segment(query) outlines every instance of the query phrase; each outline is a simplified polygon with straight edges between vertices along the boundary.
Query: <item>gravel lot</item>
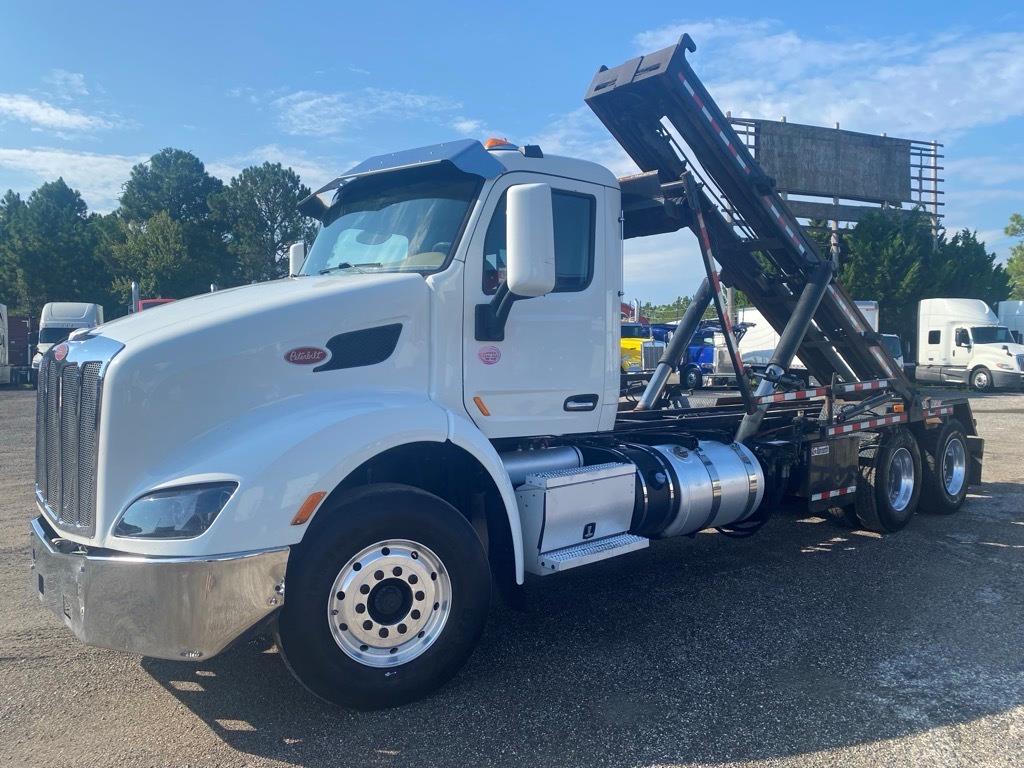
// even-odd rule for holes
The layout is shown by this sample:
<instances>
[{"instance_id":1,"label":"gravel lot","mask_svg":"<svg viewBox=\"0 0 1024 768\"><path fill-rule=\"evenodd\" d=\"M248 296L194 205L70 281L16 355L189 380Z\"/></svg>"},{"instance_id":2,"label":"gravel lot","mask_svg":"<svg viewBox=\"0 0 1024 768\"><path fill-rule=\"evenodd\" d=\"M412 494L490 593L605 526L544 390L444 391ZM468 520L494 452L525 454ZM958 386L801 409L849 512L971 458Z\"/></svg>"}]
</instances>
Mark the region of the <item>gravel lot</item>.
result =
<instances>
[{"instance_id":1,"label":"gravel lot","mask_svg":"<svg viewBox=\"0 0 1024 768\"><path fill-rule=\"evenodd\" d=\"M904 532L883 538L822 519L777 518L756 538L736 543L716 534L658 543L646 551L531 584L525 613L496 605L481 646L461 675L433 698L398 710L366 714L335 709L311 697L292 680L270 644L250 643L200 665L150 660L81 646L39 604L30 586L27 522L32 513L34 394L0 391L0 585L7 597L0 605L0 766L476 765L629 766L669 765L1018 766L1024 764L1024 463L1024 395L997 395L974 399L980 432L987 439L985 479L960 514L949 518L919 516Z\"/></svg>"}]
</instances>

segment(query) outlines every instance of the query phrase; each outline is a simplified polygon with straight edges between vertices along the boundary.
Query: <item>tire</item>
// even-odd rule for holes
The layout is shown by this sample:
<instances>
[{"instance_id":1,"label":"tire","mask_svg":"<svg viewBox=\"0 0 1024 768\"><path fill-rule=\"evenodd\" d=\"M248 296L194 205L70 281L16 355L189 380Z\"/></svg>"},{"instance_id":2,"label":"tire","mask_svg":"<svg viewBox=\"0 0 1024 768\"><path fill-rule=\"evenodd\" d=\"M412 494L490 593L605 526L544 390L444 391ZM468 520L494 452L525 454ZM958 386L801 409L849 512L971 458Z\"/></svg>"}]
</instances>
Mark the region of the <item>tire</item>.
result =
<instances>
[{"instance_id":1,"label":"tire","mask_svg":"<svg viewBox=\"0 0 1024 768\"><path fill-rule=\"evenodd\" d=\"M971 371L970 378L970 388L980 392L990 391L993 387L992 375L989 369L983 366L979 366Z\"/></svg>"},{"instance_id":2,"label":"tire","mask_svg":"<svg viewBox=\"0 0 1024 768\"><path fill-rule=\"evenodd\" d=\"M491 580L486 553L472 525L449 503L420 489L394 484L379 484L356 489L319 513L300 544L292 549L286 576L286 598L277 625L277 643L285 663L296 678L316 696L339 705L361 709L375 709L401 705L429 694L453 677L469 657L483 629L489 608Z\"/></svg>"},{"instance_id":3,"label":"tire","mask_svg":"<svg viewBox=\"0 0 1024 768\"><path fill-rule=\"evenodd\" d=\"M703 388L703 377L701 371L695 367L691 366L684 369L682 376L682 381L684 388L692 390Z\"/></svg>"},{"instance_id":4,"label":"tire","mask_svg":"<svg viewBox=\"0 0 1024 768\"><path fill-rule=\"evenodd\" d=\"M920 508L930 513L947 515L957 512L963 504L968 490L969 456L965 429L957 419L951 419L943 426L934 442L925 448L922 466L923 484Z\"/></svg>"},{"instance_id":5,"label":"tire","mask_svg":"<svg viewBox=\"0 0 1024 768\"><path fill-rule=\"evenodd\" d=\"M855 515L865 529L882 533L891 533L901 529L907 525L917 508L922 486L922 465L920 452L915 438L907 430L900 428L883 434L878 444L860 449L860 478L855 500ZM893 476L894 472L900 472L902 479L897 481Z\"/></svg>"}]
</instances>

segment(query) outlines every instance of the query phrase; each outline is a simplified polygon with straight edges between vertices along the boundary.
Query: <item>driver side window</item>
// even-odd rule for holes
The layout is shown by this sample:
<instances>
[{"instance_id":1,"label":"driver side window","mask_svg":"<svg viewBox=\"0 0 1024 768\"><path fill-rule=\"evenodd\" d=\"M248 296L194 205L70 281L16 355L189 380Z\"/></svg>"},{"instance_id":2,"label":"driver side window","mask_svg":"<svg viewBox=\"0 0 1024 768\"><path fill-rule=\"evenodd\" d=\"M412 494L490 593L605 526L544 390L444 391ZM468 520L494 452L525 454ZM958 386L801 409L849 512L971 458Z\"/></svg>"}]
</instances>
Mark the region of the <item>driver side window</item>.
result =
<instances>
[{"instance_id":1,"label":"driver side window","mask_svg":"<svg viewBox=\"0 0 1024 768\"><path fill-rule=\"evenodd\" d=\"M560 190L552 190L556 280L553 292L570 292L586 290L593 276L596 207L596 200L593 196ZM485 236L482 288L485 294L493 295L506 277L506 194L503 193L495 209Z\"/></svg>"}]
</instances>

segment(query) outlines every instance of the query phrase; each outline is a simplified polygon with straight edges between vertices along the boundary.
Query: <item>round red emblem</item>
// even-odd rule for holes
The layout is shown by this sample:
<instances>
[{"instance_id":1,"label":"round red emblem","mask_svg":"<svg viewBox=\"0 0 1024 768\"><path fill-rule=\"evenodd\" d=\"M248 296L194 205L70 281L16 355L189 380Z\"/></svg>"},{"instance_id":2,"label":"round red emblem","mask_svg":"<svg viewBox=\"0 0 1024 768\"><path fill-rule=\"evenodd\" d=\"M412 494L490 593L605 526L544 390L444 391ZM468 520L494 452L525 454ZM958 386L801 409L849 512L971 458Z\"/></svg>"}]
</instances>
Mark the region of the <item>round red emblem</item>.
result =
<instances>
[{"instance_id":1,"label":"round red emblem","mask_svg":"<svg viewBox=\"0 0 1024 768\"><path fill-rule=\"evenodd\" d=\"M500 349L493 345L489 345L480 348L478 351L478 356L482 363L486 365L493 365L500 361L501 357L501 353Z\"/></svg>"},{"instance_id":2,"label":"round red emblem","mask_svg":"<svg viewBox=\"0 0 1024 768\"><path fill-rule=\"evenodd\" d=\"M54 348L54 359L57 361L61 361L65 359L69 350L66 343L61 343Z\"/></svg>"},{"instance_id":3,"label":"round red emblem","mask_svg":"<svg viewBox=\"0 0 1024 768\"><path fill-rule=\"evenodd\" d=\"M328 356L328 352L322 348L314 347L300 347L289 350L284 356L285 361L297 365L311 365L324 361Z\"/></svg>"}]
</instances>

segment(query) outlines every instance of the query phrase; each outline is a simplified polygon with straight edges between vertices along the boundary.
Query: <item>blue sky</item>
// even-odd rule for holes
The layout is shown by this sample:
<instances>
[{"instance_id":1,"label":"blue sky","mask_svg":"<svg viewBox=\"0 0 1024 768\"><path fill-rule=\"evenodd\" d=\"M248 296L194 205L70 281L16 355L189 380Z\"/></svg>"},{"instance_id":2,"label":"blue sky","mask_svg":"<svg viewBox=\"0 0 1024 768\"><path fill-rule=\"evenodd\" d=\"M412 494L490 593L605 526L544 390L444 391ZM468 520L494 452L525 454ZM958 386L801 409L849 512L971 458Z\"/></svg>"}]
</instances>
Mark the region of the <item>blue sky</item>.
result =
<instances>
[{"instance_id":1,"label":"blue sky","mask_svg":"<svg viewBox=\"0 0 1024 768\"><path fill-rule=\"evenodd\" d=\"M0 187L26 192L62 174L96 211L112 210L130 167L166 145L190 149L225 180L248 164L271 160L292 166L313 186L370 154L460 137L507 136L516 142L539 142L547 152L577 155L603 162L621 175L631 165L581 102L595 68L673 43L682 31L690 31L699 46L693 63L722 108L741 115L819 124L946 143L947 227L974 229L1003 258L1012 244L1001 232L1011 212L1024 210L1024 14L1015 3L971 3L969 15L933 2L857 2L855 17L841 17L832 3L731 3L703 16L684 3L480 3L219 3L127 4L2 3L0 15ZM692 292L699 280L695 243L687 233L628 243L626 273L628 295L659 302Z\"/></svg>"}]
</instances>

